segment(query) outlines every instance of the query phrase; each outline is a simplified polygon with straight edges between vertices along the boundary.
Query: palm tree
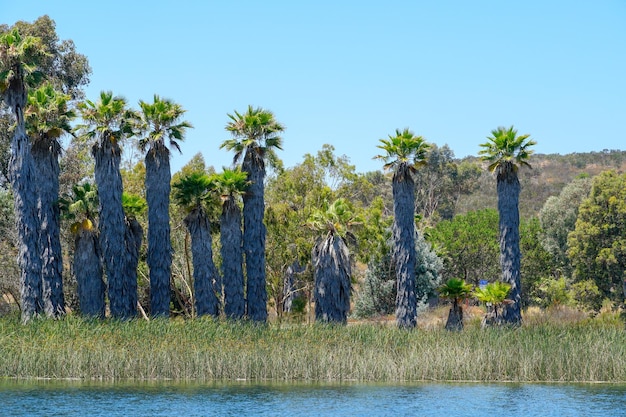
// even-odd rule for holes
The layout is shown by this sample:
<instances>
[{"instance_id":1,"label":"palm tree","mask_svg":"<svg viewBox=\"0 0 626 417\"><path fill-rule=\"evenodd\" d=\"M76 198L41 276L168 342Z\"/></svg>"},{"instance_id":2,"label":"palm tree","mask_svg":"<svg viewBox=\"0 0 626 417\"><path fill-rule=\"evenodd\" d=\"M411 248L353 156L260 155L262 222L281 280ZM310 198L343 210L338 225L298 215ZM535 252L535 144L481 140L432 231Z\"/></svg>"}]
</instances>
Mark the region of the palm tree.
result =
<instances>
[{"instance_id":1,"label":"palm tree","mask_svg":"<svg viewBox=\"0 0 626 417\"><path fill-rule=\"evenodd\" d=\"M0 35L0 98L10 109L16 119L16 125L11 143L11 156L9 164L9 175L14 194L14 204L19 241L18 263L21 271L20 282L20 293L22 314L22 321L26 322L43 310L41 277L42 267L38 240L39 220L37 206L36 177L35 163L32 156L30 143L25 131L24 109L27 99L27 86L36 86L43 77L37 66L46 53L39 37L22 37L16 29Z\"/></svg>"},{"instance_id":2,"label":"palm tree","mask_svg":"<svg viewBox=\"0 0 626 417\"><path fill-rule=\"evenodd\" d=\"M439 287L438 291L441 297L452 300L453 304L449 312L448 318L445 327L448 330L462 330L464 325L463 322L463 310L460 304L462 300L470 297L472 293L472 286L461 279L457 278L452 278Z\"/></svg>"},{"instance_id":3,"label":"palm tree","mask_svg":"<svg viewBox=\"0 0 626 417\"><path fill-rule=\"evenodd\" d=\"M101 318L105 318L105 292L106 288L103 278L103 272L101 260L101 254L95 220L98 209L98 197L96 188L88 183L73 186L73 196L65 196L59 200L59 206L64 218L74 221L70 228L75 238L74 243L74 253L72 269L78 285L77 291L81 313L86 316Z\"/></svg>"},{"instance_id":4,"label":"palm tree","mask_svg":"<svg viewBox=\"0 0 626 417\"><path fill-rule=\"evenodd\" d=\"M419 166L426 164L426 154L429 146L421 136L415 136L413 132L408 129L402 131L396 129L395 135L389 135L389 140L381 139L378 148L383 150L386 154L376 156L375 159L380 159L385 163L384 170L393 170L392 186L394 205L394 220L393 229L394 257L397 285L396 306L396 320L399 327L408 328L414 328L417 323L417 299L415 289L416 284L415 217L415 186L413 174Z\"/></svg>"},{"instance_id":5,"label":"palm tree","mask_svg":"<svg viewBox=\"0 0 626 417\"><path fill-rule=\"evenodd\" d=\"M512 125L510 128L499 127L491 132L492 136L487 137L488 142L481 144L482 149L479 153L483 161L489 162L488 168L490 172L495 173L497 182L500 242L500 259L503 281L511 285L511 298L513 302L505 307L503 314L504 320L511 324L520 324L522 319L521 314L521 287L519 229L519 202L520 184L518 178L518 171L521 166L531 167L528 161L533 152L529 148L537 143L528 139L530 135L526 134L518 136Z\"/></svg>"},{"instance_id":6,"label":"palm tree","mask_svg":"<svg viewBox=\"0 0 626 417\"><path fill-rule=\"evenodd\" d=\"M125 215L125 240L126 244L125 259L125 270L127 274L126 282L128 283L126 287L127 293L125 297L128 301L129 314L134 317L137 313L138 298L137 281L137 269L139 261L140 251L143 238L143 229L136 217L144 213L147 206L146 200L136 195L124 192L122 195L122 204Z\"/></svg>"},{"instance_id":7,"label":"palm tree","mask_svg":"<svg viewBox=\"0 0 626 417\"><path fill-rule=\"evenodd\" d=\"M346 324L350 306L351 276L351 260L346 240L354 240L354 236L349 229L358 224L358 219L351 210L347 202L343 199L339 199L334 202L324 211L319 210L313 213L307 225L313 230L322 233L313 248L312 255L315 286L314 292L315 308L316 321Z\"/></svg>"},{"instance_id":8,"label":"palm tree","mask_svg":"<svg viewBox=\"0 0 626 417\"><path fill-rule=\"evenodd\" d=\"M488 311L484 318L482 323L483 327L491 325L499 325L506 321L504 317L498 313L498 308L503 305L505 306L513 304L513 300L507 299L507 295L509 295L511 288L510 284L497 281L492 283L487 284L484 288L476 288L474 291L474 295L478 300L487 304Z\"/></svg>"},{"instance_id":9,"label":"palm tree","mask_svg":"<svg viewBox=\"0 0 626 417\"><path fill-rule=\"evenodd\" d=\"M65 314L62 275L63 264L60 238L59 209L57 202L59 195L59 159L61 152L60 138L63 134L72 133L71 121L75 116L75 112L68 107L70 96L55 91L51 84L46 84L35 90L30 92L28 96L28 103L25 112L25 118L26 130L31 140L37 178L36 185L37 190L40 227L39 232L39 248L42 261L42 297L46 314L51 317L58 317Z\"/></svg>"},{"instance_id":10,"label":"palm tree","mask_svg":"<svg viewBox=\"0 0 626 417\"><path fill-rule=\"evenodd\" d=\"M168 99L161 99L158 95L154 95L152 104L140 100L141 131L145 135L139 141L139 147L145 154L146 177L145 182L148 207L148 248L147 261L150 272L150 294L151 314L155 317L168 317L170 304L170 286L172 255L169 208L171 187L170 152L168 145L180 151L178 141L183 141L186 130L192 127L187 121L179 121L185 112L181 106Z\"/></svg>"},{"instance_id":11,"label":"palm tree","mask_svg":"<svg viewBox=\"0 0 626 417\"><path fill-rule=\"evenodd\" d=\"M215 175L214 179L220 191L222 199L222 211L220 221L220 229L222 268L224 291L224 313L228 318L237 319L243 318L245 311L243 260L242 247L243 243L241 211L238 201L238 196L242 195L248 187L247 174L238 169L234 170L224 169L222 173Z\"/></svg>"},{"instance_id":12,"label":"palm tree","mask_svg":"<svg viewBox=\"0 0 626 417\"><path fill-rule=\"evenodd\" d=\"M209 315L217 317L219 313L219 300L214 289L215 283L220 281L218 272L213 260L212 241L210 220L205 205L215 203L215 198L212 192L216 186L208 175L202 172L193 172L185 176L181 177L179 181L174 184L174 198L177 203L185 208L188 213L184 220L186 226L191 237L191 243L193 267L193 274L196 312L197 316Z\"/></svg>"},{"instance_id":13,"label":"palm tree","mask_svg":"<svg viewBox=\"0 0 626 417\"><path fill-rule=\"evenodd\" d=\"M131 122L135 116L127 108L126 99L103 91L96 103L87 100L78 105L84 124L82 128L86 137L95 139L92 151L95 161L95 178L98 189L99 204L99 239L108 281L108 291L111 316L124 319L134 318L137 304L133 302L132 288L137 284L132 282L132 275L126 269L125 257L126 239L126 226L122 200L123 188L120 170L121 154L120 141L127 135L132 135Z\"/></svg>"},{"instance_id":14,"label":"palm tree","mask_svg":"<svg viewBox=\"0 0 626 417\"><path fill-rule=\"evenodd\" d=\"M235 152L234 163L238 162L243 156L242 171L247 173L250 184L244 196L243 218L244 222L243 243L245 258L247 282L247 315L252 321L265 322L267 318L267 298L265 260L265 241L266 229L263 222L265 207L264 198L265 160L274 166L279 162L274 149L281 149L282 139L280 135L284 130L284 126L278 122L271 111L249 106L246 112L242 114L236 112L227 116L232 120L226 125L226 130L232 133L233 138L223 142L220 147Z\"/></svg>"}]
</instances>

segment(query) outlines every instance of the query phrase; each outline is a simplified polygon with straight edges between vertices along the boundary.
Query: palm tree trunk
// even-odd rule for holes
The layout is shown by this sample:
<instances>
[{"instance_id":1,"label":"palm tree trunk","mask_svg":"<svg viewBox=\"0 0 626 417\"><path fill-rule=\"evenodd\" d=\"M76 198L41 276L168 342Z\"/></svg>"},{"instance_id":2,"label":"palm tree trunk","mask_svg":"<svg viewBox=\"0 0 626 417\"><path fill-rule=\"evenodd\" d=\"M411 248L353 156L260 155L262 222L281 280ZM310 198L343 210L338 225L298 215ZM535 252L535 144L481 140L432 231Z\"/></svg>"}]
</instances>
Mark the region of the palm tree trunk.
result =
<instances>
[{"instance_id":1,"label":"palm tree trunk","mask_svg":"<svg viewBox=\"0 0 626 417\"><path fill-rule=\"evenodd\" d=\"M446 330L453 331L458 331L462 330L464 326L463 321L463 311L457 299L453 299L453 304L449 312L448 318L445 327Z\"/></svg>"},{"instance_id":2,"label":"palm tree trunk","mask_svg":"<svg viewBox=\"0 0 626 417\"><path fill-rule=\"evenodd\" d=\"M249 174L247 179L251 182L247 192L243 197L244 204L243 211L244 226L243 239L247 278L247 314L249 319L259 322L265 322L267 318L267 297L265 263L265 248L266 228L263 221L265 208L264 203L264 182L265 172L263 160L257 155L255 150L247 150L241 169Z\"/></svg>"},{"instance_id":3,"label":"palm tree trunk","mask_svg":"<svg viewBox=\"0 0 626 417\"><path fill-rule=\"evenodd\" d=\"M146 196L148 207L148 246L147 261L150 271L150 293L151 315L155 317L169 317L170 297L170 286L172 255L172 251L170 235L170 220L169 213L171 173L170 171L169 152L164 145L158 146L148 151L145 158L146 172L145 184L146 188Z\"/></svg>"},{"instance_id":4,"label":"palm tree trunk","mask_svg":"<svg viewBox=\"0 0 626 417\"><path fill-rule=\"evenodd\" d=\"M119 168L121 159L120 147L107 138L102 138L93 149L95 164L95 179L98 187L99 205L99 237L108 283L108 292L111 316L117 318L129 318L128 312L124 281L125 277L125 218L122 203L122 195L123 189L122 180Z\"/></svg>"},{"instance_id":5,"label":"palm tree trunk","mask_svg":"<svg viewBox=\"0 0 626 417\"><path fill-rule=\"evenodd\" d=\"M125 221L126 263L124 270L125 271L124 286L124 299L126 303L126 311L127 317L132 318L137 316L138 291L137 286L137 268L139 261L140 250L143 238L143 230L139 222L134 218L125 217Z\"/></svg>"},{"instance_id":6,"label":"palm tree trunk","mask_svg":"<svg viewBox=\"0 0 626 417\"><path fill-rule=\"evenodd\" d=\"M346 324L350 307L351 267L348 248L340 237L329 234L326 238L317 243L313 250L312 259L314 267L314 276L315 286L314 293L316 321Z\"/></svg>"},{"instance_id":7,"label":"palm tree trunk","mask_svg":"<svg viewBox=\"0 0 626 417\"><path fill-rule=\"evenodd\" d=\"M520 262L521 258L519 238L519 211L518 206L520 190L520 184L515 173L499 176L497 180L500 244L500 259L502 271L502 281L511 285L509 297L513 302L504 306L502 313L502 318L505 323L517 325L521 323L521 281Z\"/></svg>"},{"instance_id":8,"label":"palm tree trunk","mask_svg":"<svg viewBox=\"0 0 626 417\"><path fill-rule=\"evenodd\" d=\"M91 231L85 230L81 230L76 237L75 242L75 249L73 263L74 274L76 278L78 286L78 295L81 313L86 316L90 317L101 318L105 318L105 284L103 280L103 271L101 262L99 245L97 236Z\"/></svg>"},{"instance_id":9,"label":"palm tree trunk","mask_svg":"<svg viewBox=\"0 0 626 417\"><path fill-rule=\"evenodd\" d=\"M219 281L219 277L216 275L217 271L213 261L212 240L209 221L204 212L200 209L195 208L184 220L191 237L195 301L196 311L198 316L210 315L216 318L219 314L219 303L215 292L213 283Z\"/></svg>"},{"instance_id":10,"label":"palm tree trunk","mask_svg":"<svg viewBox=\"0 0 626 417\"><path fill-rule=\"evenodd\" d=\"M233 319L241 319L245 314L244 281L243 268L243 256L242 249L243 239L241 227L241 211L234 198L231 195L223 204L221 218L220 229L223 283L224 289L224 312L227 317Z\"/></svg>"},{"instance_id":11,"label":"palm tree trunk","mask_svg":"<svg viewBox=\"0 0 626 417\"><path fill-rule=\"evenodd\" d=\"M47 316L56 318L65 314L65 306L63 290L62 273L63 267L60 237L60 214L57 202L59 197L59 168L57 144L53 143L48 146L34 145L32 151L37 174L36 189L37 187L39 218L40 222L39 237L39 247L42 264L42 295L44 306L44 310Z\"/></svg>"},{"instance_id":12,"label":"palm tree trunk","mask_svg":"<svg viewBox=\"0 0 626 417\"><path fill-rule=\"evenodd\" d=\"M36 173L29 140L25 132L24 121L19 106L16 129L11 143L10 178L14 196L14 205L19 241L18 255L17 259L21 270L20 281L21 316L23 322L27 322L36 315L42 312L43 308L42 295L42 281L41 277L42 267L38 240L39 220L37 208Z\"/></svg>"},{"instance_id":13,"label":"palm tree trunk","mask_svg":"<svg viewBox=\"0 0 626 417\"><path fill-rule=\"evenodd\" d=\"M394 249L394 256L397 284L396 307L396 319L398 327L407 328L414 328L417 322L416 269L415 230L415 198L414 183L410 175L404 175L395 173L392 183L392 187L394 202L394 223L393 227Z\"/></svg>"}]
</instances>

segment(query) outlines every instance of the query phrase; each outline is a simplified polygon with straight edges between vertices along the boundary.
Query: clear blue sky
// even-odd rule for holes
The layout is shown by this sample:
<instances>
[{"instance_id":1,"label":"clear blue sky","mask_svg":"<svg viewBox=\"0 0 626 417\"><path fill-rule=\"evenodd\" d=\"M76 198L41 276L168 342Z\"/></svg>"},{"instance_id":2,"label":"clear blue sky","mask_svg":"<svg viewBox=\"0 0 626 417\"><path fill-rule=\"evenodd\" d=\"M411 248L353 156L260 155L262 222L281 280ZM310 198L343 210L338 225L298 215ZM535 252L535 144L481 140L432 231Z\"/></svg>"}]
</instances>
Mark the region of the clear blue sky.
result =
<instances>
[{"instance_id":1,"label":"clear blue sky","mask_svg":"<svg viewBox=\"0 0 626 417\"><path fill-rule=\"evenodd\" d=\"M408 127L438 145L448 144L458 157L477 154L480 145L495 127L515 125L519 133L529 133L537 142L536 153L567 153L626 148L626 0L426 1L369 0L263 1L122 1L0 0L0 22L10 24L18 20L32 21L45 13L55 20L60 39L73 39L79 51L87 56L94 71L86 95L95 99L101 90L111 90L135 105L139 99L150 101L155 93L174 100L188 110L185 118L195 126L182 145L183 154L173 156L172 169L177 170L199 151L218 170L233 160L219 145L228 135L224 128L229 112L245 110L248 104L268 108L286 127L283 152L278 153L288 167L299 163L305 153L316 153L325 142L335 146L337 155L347 155L360 172L381 169L380 161L371 160L378 152L377 143L398 128Z\"/></svg>"}]
</instances>

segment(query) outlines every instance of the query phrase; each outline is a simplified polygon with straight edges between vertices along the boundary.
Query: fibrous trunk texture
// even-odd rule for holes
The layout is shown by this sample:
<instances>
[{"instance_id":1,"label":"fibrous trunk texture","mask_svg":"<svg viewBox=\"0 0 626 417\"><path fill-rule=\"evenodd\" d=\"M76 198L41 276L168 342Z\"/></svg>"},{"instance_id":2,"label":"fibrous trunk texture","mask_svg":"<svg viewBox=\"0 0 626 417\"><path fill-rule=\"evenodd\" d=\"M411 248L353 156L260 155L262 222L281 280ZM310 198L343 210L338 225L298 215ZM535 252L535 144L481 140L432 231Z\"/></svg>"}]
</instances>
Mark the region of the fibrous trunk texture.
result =
<instances>
[{"instance_id":1,"label":"fibrous trunk texture","mask_svg":"<svg viewBox=\"0 0 626 417\"><path fill-rule=\"evenodd\" d=\"M210 315L216 317L219 315L219 301L214 290L215 284L220 281L213 261L212 240L209 221L204 211L200 208L195 208L184 220L190 234L193 265L193 281L195 297L196 314L199 316Z\"/></svg>"},{"instance_id":2,"label":"fibrous trunk texture","mask_svg":"<svg viewBox=\"0 0 626 417\"><path fill-rule=\"evenodd\" d=\"M511 285L511 289L508 298L513 302L503 306L502 317L505 323L517 325L521 323L521 280L520 263L521 259L519 229L519 211L518 206L520 190L520 185L516 173L512 172L507 175L499 176L497 180L500 242L500 259L502 271L502 281Z\"/></svg>"},{"instance_id":3,"label":"fibrous trunk texture","mask_svg":"<svg viewBox=\"0 0 626 417\"><path fill-rule=\"evenodd\" d=\"M63 264L60 237L60 214L57 202L59 197L59 164L58 159L59 151L57 142L46 143L42 141L33 145L32 149L37 175L36 185L38 198L38 209L40 225L39 234L39 247L42 265L42 295L45 313L49 317L57 318L65 314L65 306L62 277Z\"/></svg>"},{"instance_id":4,"label":"fibrous trunk texture","mask_svg":"<svg viewBox=\"0 0 626 417\"><path fill-rule=\"evenodd\" d=\"M283 312L291 312L294 300L301 296L303 292L297 275L305 271L298 261L294 261L286 270L283 285Z\"/></svg>"},{"instance_id":5,"label":"fibrous trunk texture","mask_svg":"<svg viewBox=\"0 0 626 417\"><path fill-rule=\"evenodd\" d=\"M224 292L224 312L227 317L233 319L242 319L245 313L244 283L243 266L243 256L242 249L243 239L241 227L241 212L239 207L233 197L230 197L223 203L220 226L221 249L222 263L222 269Z\"/></svg>"},{"instance_id":6,"label":"fibrous trunk texture","mask_svg":"<svg viewBox=\"0 0 626 417\"><path fill-rule=\"evenodd\" d=\"M397 289L396 302L396 321L398 326L404 328L415 328L417 321L416 270L415 231L415 199L414 182L409 173L404 175L395 173L392 184L394 204L394 222L393 226L394 256Z\"/></svg>"},{"instance_id":7,"label":"fibrous trunk texture","mask_svg":"<svg viewBox=\"0 0 626 417\"><path fill-rule=\"evenodd\" d=\"M112 317L124 319L133 315L127 308L130 302L126 299L129 292L125 278L125 257L126 247L125 236L126 230L122 199L123 186L119 168L121 157L120 149L117 143L107 138L102 138L93 149L95 164L95 178L98 189L99 203L99 238L107 278L110 313Z\"/></svg>"},{"instance_id":8,"label":"fibrous trunk texture","mask_svg":"<svg viewBox=\"0 0 626 417\"><path fill-rule=\"evenodd\" d=\"M147 152L145 160L146 170L146 176L145 180L148 209L148 246L147 261L150 277L150 292L151 314L155 317L169 317L170 297L170 286L172 255L172 249L170 235L170 218L169 213L171 173L170 171L169 150L163 145L158 144Z\"/></svg>"},{"instance_id":9,"label":"fibrous trunk texture","mask_svg":"<svg viewBox=\"0 0 626 417\"><path fill-rule=\"evenodd\" d=\"M32 156L30 142L25 132L23 119L20 108L18 107L17 123L11 145L11 156L9 164L10 181L13 189L15 214L19 240L18 255L17 259L20 270L20 292L22 321L27 322L36 315L41 313L43 309L42 290L42 280L41 276L42 268L38 239L39 221L37 206L36 177L34 161Z\"/></svg>"},{"instance_id":10,"label":"fibrous trunk texture","mask_svg":"<svg viewBox=\"0 0 626 417\"><path fill-rule=\"evenodd\" d=\"M326 238L318 242L313 249L312 259L314 267L314 279L315 283L314 296L316 321L331 323L346 324L350 307L351 269L349 251L343 240L338 236L329 234Z\"/></svg>"},{"instance_id":11,"label":"fibrous trunk texture","mask_svg":"<svg viewBox=\"0 0 626 417\"><path fill-rule=\"evenodd\" d=\"M137 316L138 293L137 274L137 268L139 261L140 250L143 238L143 229L137 220L133 217L125 217L125 237L126 249L125 257L124 298L127 304L126 307L128 318L133 318Z\"/></svg>"},{"instance_id":12,"label":"fibrous trunk texture","mask_svg":"<svg viewBox=\"0 0 626 417\"><path fill-rule=\"evenodd\" d=\"M457 300L455 299L451 308L449 311L449 313L446 324L445 326L446 330L453 331L458 331L462 330L464 326L463 321L463 311Z\"/></svg>"},{"instance_id":13,"label":"fibrous trunk texture","mask_svg":"<svg viewBox=\"0 0 626 417\"><path fill-rule=\"evenodd\" d=\"M75 249L73 261L73 270L77 281L79 302L81 313L85 316L99 318L105 318L105 284L103 278L103 272L99 245L97 236L93 231L85 230L81 230L76 237L75 242Z\"/></svg>"},{"instance_id":14,"label":"fibrous trunk texture","mask_svg":"<svg viewBox=\"0 0 626 417\"><path fill-rule=\"evenodd\" d=\"M247 285L247 315L249 319L258 322L265 322L267 318L267 298L265 264L265 248L266 228L263 221L264 217L264 183L265 171L263 161L254 150L249 150L245 154L242 170L248 173L248 179L251 183L243 199L244 203L243 212L244 225L243 242L245 257Z\"/></svg>"}]
</instances>

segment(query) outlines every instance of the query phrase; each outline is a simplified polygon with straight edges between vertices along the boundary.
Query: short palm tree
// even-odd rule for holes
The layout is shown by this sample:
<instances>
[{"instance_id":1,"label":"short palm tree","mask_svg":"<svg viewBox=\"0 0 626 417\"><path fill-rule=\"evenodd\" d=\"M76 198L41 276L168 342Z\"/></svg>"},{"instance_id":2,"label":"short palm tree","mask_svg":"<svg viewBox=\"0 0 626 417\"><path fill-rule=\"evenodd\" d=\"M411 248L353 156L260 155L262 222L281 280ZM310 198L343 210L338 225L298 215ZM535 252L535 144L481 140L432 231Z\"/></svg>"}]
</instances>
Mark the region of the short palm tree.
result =
<instances>
[{"instance_id":1,"label":"short palm tree","mask_svg":"<svg viewBox=\"0 0 626 417\"><path fill-rule=\"evenodd\" d=\"M105 292L106 288L103 278L103 270L101 262L101 254L96 223L96 219L98 211L98 198L96 188L88 183L73 186L73 195L59 199L59 207L64 218L73 222L70 229L74 237L74 252L72 270L77 282L77 290L81 314L86 316L100 318L105 318Z\"/></svg>"},{"instance_id":2,"label":"short palm tree","mask_svg":"<svg viewBox=\"0 0 626 417\"><path fill-rule=\"evenodd\" d=\"M488 284L483 288L476 288L474 291L474 295L478 300L487 304L488 308L488 312L483 320L483 326L494 325L499 325L506 321L498 312L498 308L502 306L511 305L514 301L507 298L511 290L511 285L507 283L497 281Z\"/></svg>"},{"instance_id":3,"label":"short palm tree","mask_svg":"<svg viewBox=\"0 0 626 417\"><path fill-rule=\"evenodd\" d=\"M126 250L126 229L125 216L122 204L123 185L120 171L121 153L120 143L125 137L133 134L132 125L134 114L129 110L125 99L110 92L102 91L97 102L86 100L78 105L83 122L81 129L86 138L95 140L91 150L95 160L95 178L98 190L99 204L99 237L108 283L108 291L111 315L116 318L128 319L135 317L136 305L133 301L132 288L137 285L133 282L133 274L126 270L125 256Z\"/></svg>"},{"instance_id":4,"label":"short palm tree","mask_svg":"<svg viewBox=\"0 0 626 417\"><path fill-rule=\"evenodd\" d=\"M491 136L487 137L487 142L480 145L482 149L479 153L483 161L487 161L489 171L496 174L498 201L500 241L500 258L503 281L511 285L511 298L513 302L505 307L503 314L504 320L511 324L520 324L522 319L521 314L521 278L520 265L521 257L519 239L519 203L520 185L518 177L519 168L525 166L530 168L529 159L533 152L530 147L537 143L530 139L528 134L518 136L512 125L510 128L499 127L491 132Z\"/></svg>"},{"instance_id":5,"label":"short palm tree","mask_svg":"<svg viewBox=\"0 0 626 417\"><path fill-rule=\"evenodd\" d=\"M284 126L277 121L272 112L261 108L254 108L250 105L245 113L228 114L230 121L226 126L226 130L232 133L233 138L223 142L220 147L235 152L234 161L236 163L243 158L241 169L247 173L250 184L243 198L244 203L243 214L244 227L243 236L247 282L247 315L252 321L265 322L267 318L267 298L265 260L265 247L266 229L263 222L265 207L264 198L265 160L274 165L279 162L274 149L281 149L282 139L280 135L284 130Z\"/></svg>"},{"instance_id":6,"label":"short palm tree","mask_svg":"<svg viewBox=\"0 0 626 417\"><path fill-rule=\"evenodd\" d=\"M36 171L29 140L25 130L24 110L27 100L27 87L38 85L44 75L37 69L41 59L48 54L40 39L28 36L23 38L16 29L0 35L0 98L10 109L16 119L16 125L11 143L11 157L9 163L9 175L14 194L14 204L19 241L18 262L21 271L20 282L20 299L23 323L28 321L43 310L42 289L42 265L38 241L39 219L37 207Z\"/></svg>"},{"instance_id":7,"label":"short palm tree","mask_svg":"<svg viewBox=\"0 0 626 417\"><path fill-rule=\"evenodd\" d=\"M354 236L351 232L351 228L359 223L358 219L351 210L347 202L343 199L339 199L334 202L324 211L320 210L314 212L309 220L308 225L311 229L321 234L313 248L312 257L315 284L314 295L316 321L346 324L350 306L351 278L351 260L346 240L354 240Z\"/></svg>"},{"instance_id":8,"label":"short palm tree","mask_svg":"<svg viewBox=\"0 0 626 417\"><path fill-rule=\"evenodd\" d=\"M184 136L187 129L192 127L190 123L181 120L185 111L179 104L154 94L153 103L139 101L142 137L139 141L139 147L145 155L146 178L145 176L146 196L148 207L148 248L147 261L150 272L150 294L151 314L156 317L168 317L170 304L170 288L172 253L169 210L171 186L170 153L168 146L180 150L178 142L184 140Z\"/></svg>"},{"instance_id":9,"label":"short palm tree","mask_svg":"<svg viewBox=\"0 0 626 417\"><path fill-rule=\"evenodd\" d=\"M452 304L445 327L448 330L463 330L463 310L461 306L461 301L472 296L472 286L461 279L457 278L452 278L438 288L438 290L440 297L452 300Z\"/></svg>"},{"instance_id":10,"label":"short palm tree","mask_svg":"<svg viewBox=\"0 0 626 417\"><path fill-rule=\"evenodd\" d=\"M174 184L174 199L178 205L182 206L188 213L184 220L191 239L191 244L193 267L193 278L196 312L197 316L209 315L217 317L219 313L219 301L215 291L215 283L220 281L213 259L211 228L210 221L206 207L207 204L217 204L214 192L215 184L209 176L202 172L193 172L185 176L181 177L179 181Z\"/></svg>"},{"instance_id":11,"label":"short palm tree","mask_svg":"<svg viewBox=\"0 0 626 417\"><path fill-rule=\"evenodd\" d=\"M46 314L51 317L58 317L65 314L65 307L63 291L62 272L63 267L60 237L59 210L57 203L59 196L59 159L61 152L60 138L65 134L74 134L70 123L76 115L69 107L70 96L55 91L51 84L46 84L28 93L28 105L25 110L25 118L26 130L32 144L32 151L38 180L36 182L40 225L39 234L39 248L42 261L42 297Z\"/></svg>"},{"instance_id":12,"label":"short palm tree","mask_svg":"<svg viewBox=\"0 0 626 417\"><path fill-rule=\"evenodd\" d=\"M227 317L233 319L241 319L245 314L244 280L243 269L243 256L242 247L243 243L241 210L239 204L239 196L243 195L248 187L247 174L239 169L224 169L222 173L214 175L214 180L221 195L222 201L222 211L220 221L220 231L222 266L222 270L224 290L224 312Z\"/></svg>"},{"instance_id":13,"label":"short palm tree","mask_svg":"<svg viewBox=\"0 0 626 417\"><path fill-rule=\"evenodd\" d=\"M385 164L383 169L393 171L392 186L394 205L394 220L393 229L394 257L397 285L396 308L396 318L398 326L404 328L414 328L417 323L417 299L415 289L416 284L415 217L415 185L413 175L417 168L426 164L426 156L429 146L425 140L408 129L401 130L397 129L394 135L389 135L389 139L381 139L378 147L386 153L376 156L375 159L381 159Z\"/></svg>"}]
</instances>

